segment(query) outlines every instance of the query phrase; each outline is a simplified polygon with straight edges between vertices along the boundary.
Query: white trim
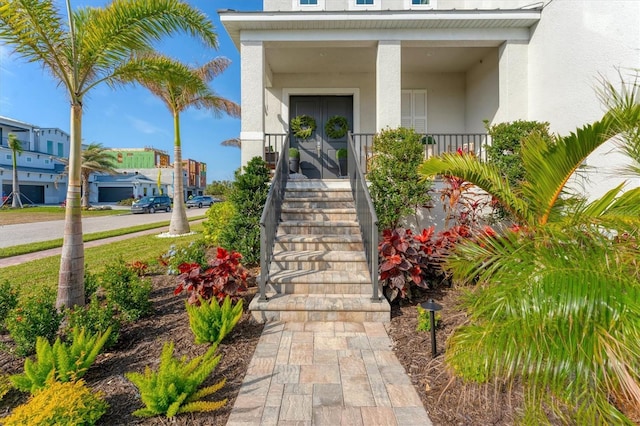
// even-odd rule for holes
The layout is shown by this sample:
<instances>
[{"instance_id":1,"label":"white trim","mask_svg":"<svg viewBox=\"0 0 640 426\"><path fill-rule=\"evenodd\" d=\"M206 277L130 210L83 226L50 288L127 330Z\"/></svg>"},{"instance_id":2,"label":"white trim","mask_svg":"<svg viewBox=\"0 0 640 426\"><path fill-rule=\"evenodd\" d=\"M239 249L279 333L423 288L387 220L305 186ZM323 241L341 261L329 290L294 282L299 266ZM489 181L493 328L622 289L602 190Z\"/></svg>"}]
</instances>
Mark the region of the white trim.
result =
<instances>
[{"instance_id":1,"label":"white trim","mask_svg":"<svg viewBox=\"0 0 640 426\"><path fill-rule=\"evenodd\" d=\"M317 0L317 4L300 4L300 0L292 0L292 10L295 11L309 11L324 10L325 8L325 0Z\"/></svg>"},{"instance_id":2,"label":"white trim","mask_svg":"<svg viewBox=\"0 0 640 426\"><path fill-rule=\"evenodd\" d=\"M289 118L289 106L290 96L319 95L353 96L353 133L360 133L360 88L282 88L282 94L281 112L283 119L283 132L288 132Z\"/></svg>"},{"instance_id":3,"label":"white trim","mask_svg":"<svg viewBox=\"0 0 640 426\"><path fill-rule=\"evenodd\" d=\"M432 9L436 9L437 5L437 0L429 0L429 4L423 5L413 4L412 1L414 0L404 0L404 8L408 10L419 10Z\"/></svg>"},{"instance_id":4,"label":"white trim","mask_svg":"<svg viewBox=\"0 0 640 426\"><path fill-rule=\"evenodd\" d=\"M349 2L349 10L351 11L374 10L381 10L381 6L382 0L373 0L373 4L357 4L357 0L348 0Z\"/></svg>"}]
</instances>

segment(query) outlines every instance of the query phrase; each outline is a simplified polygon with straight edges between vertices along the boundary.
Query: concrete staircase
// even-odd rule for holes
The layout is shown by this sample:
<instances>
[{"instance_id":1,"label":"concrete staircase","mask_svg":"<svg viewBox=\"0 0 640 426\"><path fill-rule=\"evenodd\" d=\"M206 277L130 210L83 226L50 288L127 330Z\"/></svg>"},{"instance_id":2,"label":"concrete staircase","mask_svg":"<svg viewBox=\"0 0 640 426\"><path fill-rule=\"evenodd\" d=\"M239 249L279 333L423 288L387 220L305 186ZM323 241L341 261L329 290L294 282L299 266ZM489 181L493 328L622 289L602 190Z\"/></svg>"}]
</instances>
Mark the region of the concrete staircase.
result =
<instances>
[{"instance_id":1,"label":"concrete staircase","mask_svg":"<svg viewBox=\"0 0 640 426\"><path fill-rule=\"evenodd\" d=\"M274 258L270 266L270 274L267 285L267 301L259 301L257 295L248 307L257 321L339 321L362 322L388 322L390 318L390 307L385 298L378 302L372 301L372 286L349 182L345 180L310 180L288 182L274 250Z\"/></svg>"}]
</instances>

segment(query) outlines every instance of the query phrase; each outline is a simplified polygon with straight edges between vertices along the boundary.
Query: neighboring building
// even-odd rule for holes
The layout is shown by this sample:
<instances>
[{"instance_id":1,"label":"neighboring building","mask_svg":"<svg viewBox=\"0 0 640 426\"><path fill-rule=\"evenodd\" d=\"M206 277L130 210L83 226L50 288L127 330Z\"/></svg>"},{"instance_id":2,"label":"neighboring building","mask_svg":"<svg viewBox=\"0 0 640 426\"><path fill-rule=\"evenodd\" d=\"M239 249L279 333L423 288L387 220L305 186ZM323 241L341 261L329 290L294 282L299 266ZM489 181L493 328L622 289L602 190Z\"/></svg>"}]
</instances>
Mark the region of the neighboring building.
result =
<instances>
[{"instance_id":1,"label":"neighboring building","mask_svg":"<svg viewBox=\"0 0 640 426\"><path fill-rule=\"evenodd\" d=\"M601 117L603 112L595 92L601 78L619 81L618 67L640 70L640 1L493 0L263 0L263 11L247 12L219 11L221 21L241 54L241 134L242 166L255 156L263 156L269 134L287 133L292 118L304 114L312 116L318 124L313 136L305 141L292 138L292 145L300 148L302 171L310 177L332 177L336 175L335 151L345 145L346 138L331 139L323 128L330 117L339 115L347 118L349 129L356 134L371 134L387 127L410 126L423 133L446 136L485 134L484 120L491 124L522 119L550 122L552 132L564 134ZM588 159L588 163L597 165L606 161L602 156ZM480 143L465 143L465 149L480 150Z\"/></svg>"},{"instance_id":2,"label":"neighboring building","mask_svg":"<svg viewBox=\"0 0 640 426\"><path fill-rule=\"evenodd\" d=\"M115 160L117 175L92 175L91 182L94 187L91 192L91 202L115 202L132 196L136 198L148 195L166 194L173 198L175 178L173 166L168 152L150 147L144 148L115 148L110 150ZM202 195L206 186L206 164L187 159L183 161L184 199L192 195Z\"/></svg>"},{"instance_id":3,"label":"neighboring building","mask_svg":"<svg viewBox=\"0 0 640 426\"><path fill-rule=\"evenodd\" d=\"M42 128L7 117L0 117L0 186L3 198L12 193L12 151L8 146L8 137L12 132L21 141L23 152L17 157L18 179L23 203L44 204L57 204L63 202L66 196L67 178L63 175L64 165L57 159L61 158L66 159L69 155L70 139L69 134L57 128Z\"/></svg>"}]
</instances>

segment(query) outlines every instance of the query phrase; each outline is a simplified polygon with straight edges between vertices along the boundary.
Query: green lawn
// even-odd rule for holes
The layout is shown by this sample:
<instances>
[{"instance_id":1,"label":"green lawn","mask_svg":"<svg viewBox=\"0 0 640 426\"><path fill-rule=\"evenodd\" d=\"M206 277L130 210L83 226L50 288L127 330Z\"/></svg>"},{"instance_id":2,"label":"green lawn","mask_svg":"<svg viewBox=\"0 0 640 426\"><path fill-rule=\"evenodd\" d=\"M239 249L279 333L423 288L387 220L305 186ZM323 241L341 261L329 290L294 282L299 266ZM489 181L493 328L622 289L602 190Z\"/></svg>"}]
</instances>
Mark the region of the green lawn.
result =
<instances>
[{"instance_id":1,"label":"green lawn","mask_svg":"<svg viewBox=\"0 0 640 426\"><path fill-rule=\"evenodd\" d=\"M179 246L186 245L202 237L203 224L193 224L190 229L198 234L175 238L159 238L155 235L150 235L137 237L88 249L85 250L85 262L87 270L93 273L100 273L105 266L121 258L130 261L146 261L152 265L157 263L157 259L173 245ZM2 280L7 280L20 289L21 295L28 294L35 289L42 287L56 288L60 261L60 256L58 255L0 269Z\"/></svg>"}]
</instances>

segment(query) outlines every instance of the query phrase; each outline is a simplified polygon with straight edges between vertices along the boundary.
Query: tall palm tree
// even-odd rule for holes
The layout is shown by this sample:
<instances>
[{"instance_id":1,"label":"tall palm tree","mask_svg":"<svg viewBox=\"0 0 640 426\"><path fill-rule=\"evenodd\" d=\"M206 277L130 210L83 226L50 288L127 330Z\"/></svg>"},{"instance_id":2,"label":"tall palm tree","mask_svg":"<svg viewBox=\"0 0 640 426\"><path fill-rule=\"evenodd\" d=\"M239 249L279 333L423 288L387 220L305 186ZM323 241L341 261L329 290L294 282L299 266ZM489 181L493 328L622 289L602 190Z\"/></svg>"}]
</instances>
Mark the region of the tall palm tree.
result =
<instances>
[{"instance_id":1,"label":"tall palm tree","mask_svg":"<svg viewBox=\"0 0 640 426\"><path fill-rule=\"evenodd\" d=\"M549 142L536 135L527 138L522 150L526 184L514 190L496 168L469 155L447 155L425 161L418 169L423 176L453 175L475 184L493 196L510 212L520 228L459 245L447 265L458 280L477 283L473 296L466 300L470 315L469 323L459 328L449 340L446 360L451 368L466 379L479 382L522 383L527 394L526 423L538 424L550 422L544 417L550 413L565 424L632 424L620 407L637 407L640 403L640 311L640 271L636 265L640 252L637 241L640 236L640 187L623 192L622 184L590 204L566 188L568 180L595 149L620 133L637 134L640 123L640 105L634 101L616 105L600 120L569 135Z\"/></svg>"},{"instance_id":2,"label":"tall palm tree","mask_svg":"<svg viewBox=\"0 0 640 426\"><path fill-rule=\"evenodd\" d=\"M58 9L54 0L0 0L0 39L13 48L18 55L30 61L42 64L66 90L70 103L70 139L69 178L66 202L65 227L59 275L57 303L58 307L84 304L84 255L80 201L81 181L81 164L82 118L84 99L91 89L101 83L117 86L119 73L135 52L151 50L154 43L163 37L178 32L183 32L202 40L206 46L216 47L217 39L212 22L207 16L184 2L177 0L116 0L104 7L89 7L72 10L70 0L66 0L67 17L63 16Z\"/></svg>"},{"instance_id":3,"label":"tall palm tree","mask_svg":"<svg viewBox=\"0 0 640 426\"><path fill-rule=\"evenodd\" d=\"M11 133L8 136L8 146L12 151L12 162L13 170L12 177L13 175L12 186L12 208L23 207L22 205L19 187L17 165L17 156L23 152L21 141L17 138L15 134Z\"/></svg>"},{"instance_id":4,"label":"tall palm tree","mask_svg":"<svg viewBox=\"0 0 640 426\"><path fill-rule=\"evenodd\" d=\"M214 59L200 67L194 68L185 65L170 58L155 54L142 56L130 64L131 79L145 87L153 94L162 100L173 116L174 128L174 207L170 223L169 234L178 235L188 233L190 229L186 214L186 208L184 202L184 186L182 156L182 145L180 133L180 113L189 108L204 109L211 110L215 116L220 116L223 112L234 117L240 117L240 107L235 103L216 94L208 85L214 78L225 70L231 62L227 59L220 57Z\"/></svg>"}]
</instances>

